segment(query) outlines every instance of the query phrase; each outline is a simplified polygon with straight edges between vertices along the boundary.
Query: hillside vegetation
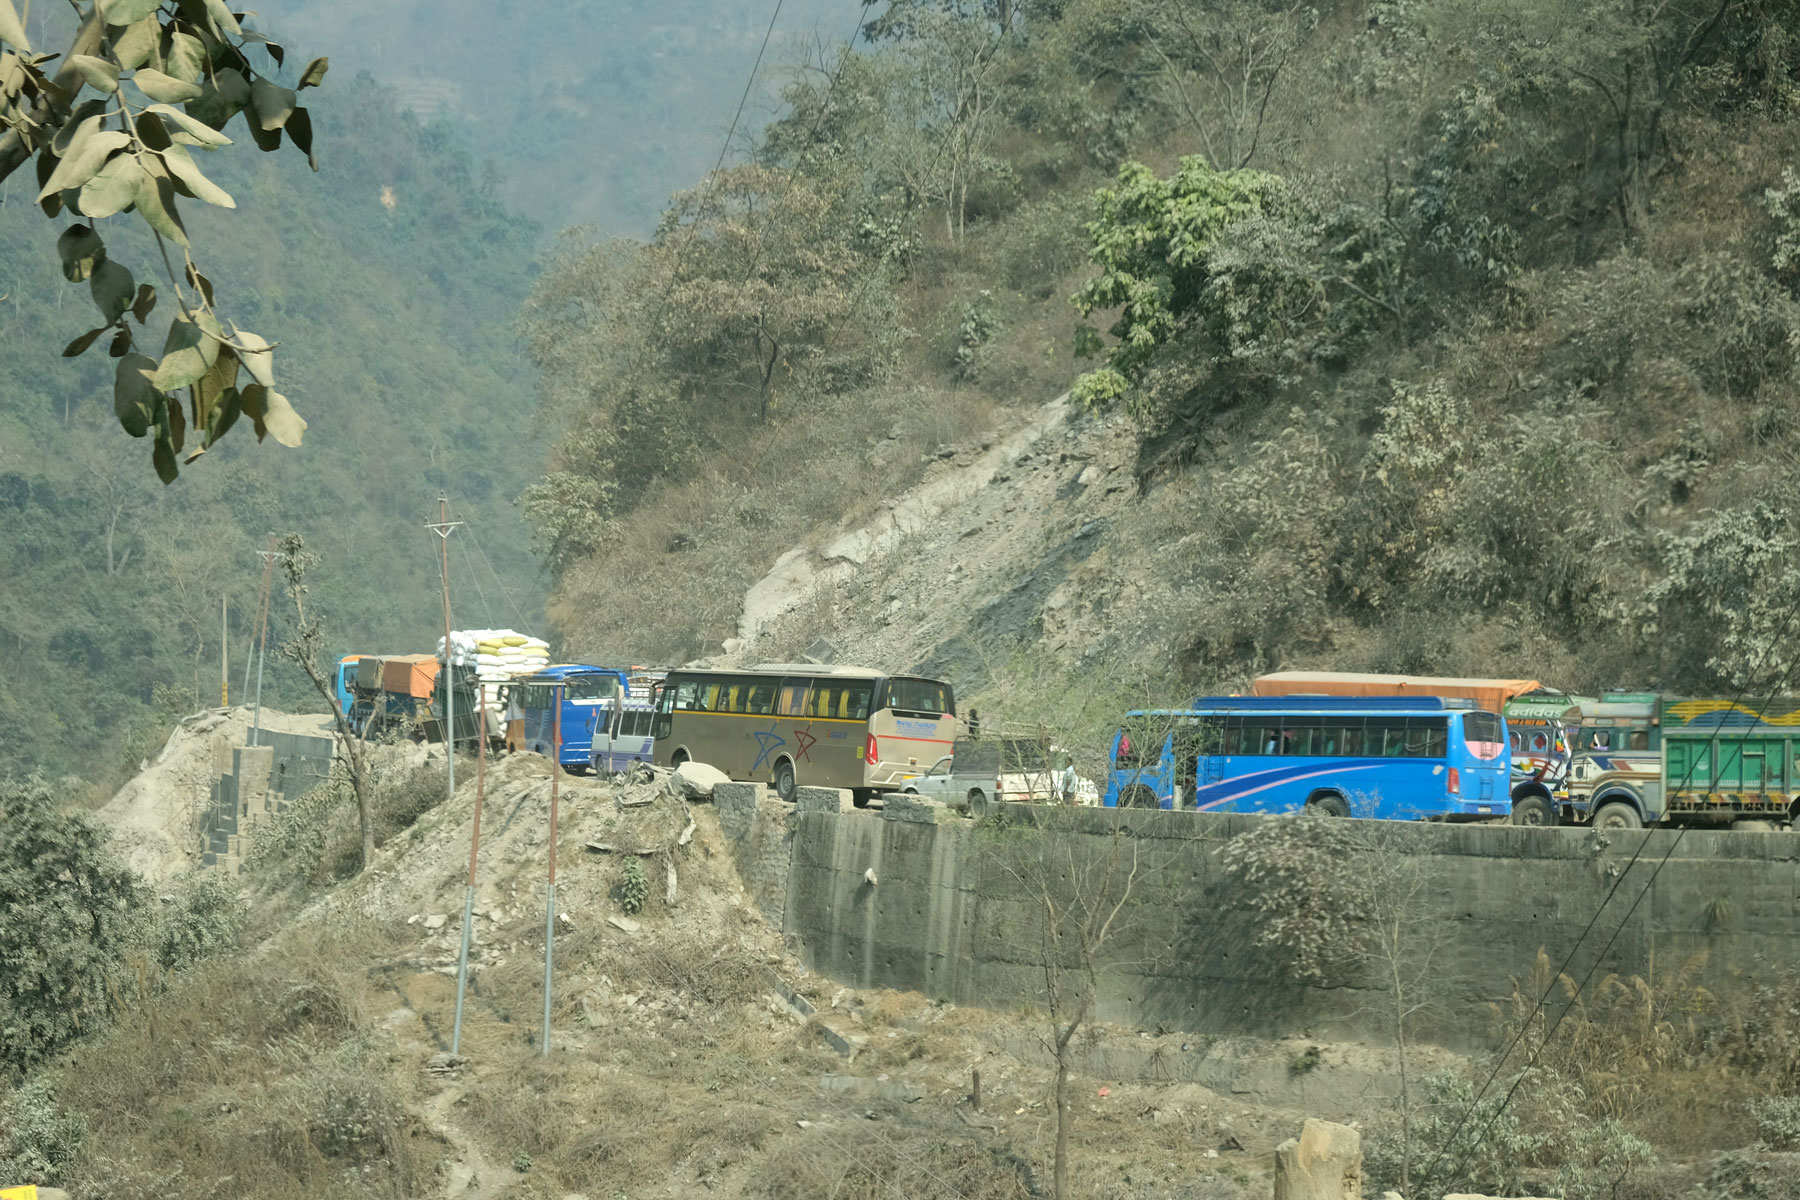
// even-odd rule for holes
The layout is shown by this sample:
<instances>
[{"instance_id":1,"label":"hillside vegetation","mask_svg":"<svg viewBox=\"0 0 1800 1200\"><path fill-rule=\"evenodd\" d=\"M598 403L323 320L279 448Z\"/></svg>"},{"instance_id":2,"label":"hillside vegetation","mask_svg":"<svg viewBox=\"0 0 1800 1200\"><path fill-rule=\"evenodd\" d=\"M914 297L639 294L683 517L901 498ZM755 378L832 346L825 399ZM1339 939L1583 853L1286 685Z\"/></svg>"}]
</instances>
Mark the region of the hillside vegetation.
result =
<instances>
[{"instance_id":1,"label":"hillside vegetation","mask_svg":"<svg viewBox=\"0 0 1800 1200\"><path fill-rule=\"evenodd\" d=\"M1067 388L1086 414L1129 423L1134 503L1110 515L1063 619L1099 630L1110 666L1182 686L1226 684L1262 668L1307 666L1539 675L1571 689L1637 683L1703 691L1783 681L1800 576L1788 563L1798 537L1783 493L1796 448L1800 188L1794 4L1417 2L1195 7L1166 0L1077 0L1019 8L895 1L875 10L864 42L800 70L755 156L677 197L647 244L571 242L534 291L526 321L550 410L567 430L531 507L558 581L553 611L584 653L687 658L734 633L741 593L786 549L865 519L924 475L940 444L977 441ZM876 588L821 603L816 632L866 629L896 597ZM1071 666L1091 644L1048 645L1039 620L1016 624L988 656L1041 647ZM1084 417L1067 434L1081 456L1106 426ZM1157 603L1109 607L1142 589Z\"/></svg>"},{"instance_id":2,"label":"hillside vegetation","mask_svg":"<svg viewBox=\"0 0 1800 1200\"><path fill-rule=\"evenodd\" d=\"M457 611L485 623L530 624L542 610L542 583L513 503L538 455L529 373L509 328L533 274L537 231L505 209L443 125L422 125L399 109L394 95L366 79L334 76L315 105L317 176L297 156L221 155L213 170L240 203L231 214L195 213L188 219L218 265L215 282L241 314L281 342L287 388L311 426L301 449L229 438L164 489L148 468L148 446L125 435L112 412L112 361L99 352L67 361L54 351L93 323L87 287L64 282L28 177L12 177L0 192L0 529L8 585L0 591L1 773L41 769L114 781L163 739L168 718L218 702L220 598L230 599L232 701L240 702L267 534L299 529L322 556L316 587L334 643L346 650L427 649L442 629L436 540L422 527L442 490L469 524L454 549ZM303 679L276 666L272 652L265 684L271 703L308 695ZM120 236L121 256L147 267L155 250ZM283 599L277 587L270 650L286 636Z\"/></svg>"}]
</instances>

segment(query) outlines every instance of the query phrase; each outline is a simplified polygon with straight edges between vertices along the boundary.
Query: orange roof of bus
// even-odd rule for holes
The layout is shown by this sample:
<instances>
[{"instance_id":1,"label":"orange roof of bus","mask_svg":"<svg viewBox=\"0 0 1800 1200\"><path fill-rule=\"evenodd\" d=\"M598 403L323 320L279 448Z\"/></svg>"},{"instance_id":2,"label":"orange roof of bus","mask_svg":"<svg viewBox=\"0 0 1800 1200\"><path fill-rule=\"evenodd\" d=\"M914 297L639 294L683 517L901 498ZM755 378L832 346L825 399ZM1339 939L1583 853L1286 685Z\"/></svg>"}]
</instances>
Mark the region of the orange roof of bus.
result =
<instances>
[{"instance_id":1,"label":"orange roof of bus","mask_svg":"<svg viewBox=\"0 0 1800 1200\"><path fill-rule=\"evenodd\" d=\"M1257 696L1313 695L1361 697L1416 695L1472 700L1488 710L1499 712L1510 699L1541 689L1542 684L1537 680L1459 678L1352 673L1292 671L1259 676L1253 683L1251 694Z\"/></svg>"}]
</instances>

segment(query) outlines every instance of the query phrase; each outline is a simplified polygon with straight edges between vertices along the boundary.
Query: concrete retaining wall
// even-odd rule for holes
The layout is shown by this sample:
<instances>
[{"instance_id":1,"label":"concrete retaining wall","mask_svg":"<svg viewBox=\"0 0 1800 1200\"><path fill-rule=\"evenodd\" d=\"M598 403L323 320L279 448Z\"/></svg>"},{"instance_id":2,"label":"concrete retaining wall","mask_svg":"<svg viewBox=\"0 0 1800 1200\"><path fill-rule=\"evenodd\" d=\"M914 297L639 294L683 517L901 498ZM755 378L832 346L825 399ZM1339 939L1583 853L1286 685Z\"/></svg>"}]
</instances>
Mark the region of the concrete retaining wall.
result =
<instances>
[{"instance_id":1,"label":"concrete retaining wall","mask_svg":"<svg viewBox=\"0 0 1800 1200\"><path fill-rule=\"evenodd\" d=\"M1259 922L1224 876L1218 850L1258 817L1007 806L999 823L949 819L903 807L896 813L796 811L788 815L790 858L783 927L811 967L846 984L908 989L961 1004L1005 1009L1044 996L1046 947L1042 880L1066 890L1094 879L1121 845L1136 853L1140 876L1116 934L1101 952L1100 1019L1138 1028L1268 1036L1294 1032L1378 1040L1386 1037L1385 992L1368 979L1347 978L1326 989L1297 982L1279 955L1254 947ZM1383 827L1407 854L1428 866L1425 903L1434 915L1416 936L1431 936L1430 1008L1415 1020L1419 1035L1466 1048L1490 1027L1483 1015L1531 971L1541 947L1560 964L1638 847L1643 834L1596 835L1590 830L1421 825ZM1655 831L1577 955L1570 972L1579 980L1612 938L1595 976L1671 971L1697 952L1706 954L1705 977L1714 984L1769 978L1800 956L1800 835L1716 832ZM780 863L765 852L758 860L758 894L765 894Z\"/></svg>"},{"instance_id":2,"label":"concrete retaining wall","mask_svg":"<svg viewBox=\"0 0 1800 1200\"><path fill-rule=\"evenodd\" d=\"M200 812L196 834L201 839L203 865L221 867L234 874L241 870L255 825L328 779L336 742L333 738L262 731L259 746L215 747L215 770L219 771L211 786L208 805Z\"/></svg>"}]
</instances>

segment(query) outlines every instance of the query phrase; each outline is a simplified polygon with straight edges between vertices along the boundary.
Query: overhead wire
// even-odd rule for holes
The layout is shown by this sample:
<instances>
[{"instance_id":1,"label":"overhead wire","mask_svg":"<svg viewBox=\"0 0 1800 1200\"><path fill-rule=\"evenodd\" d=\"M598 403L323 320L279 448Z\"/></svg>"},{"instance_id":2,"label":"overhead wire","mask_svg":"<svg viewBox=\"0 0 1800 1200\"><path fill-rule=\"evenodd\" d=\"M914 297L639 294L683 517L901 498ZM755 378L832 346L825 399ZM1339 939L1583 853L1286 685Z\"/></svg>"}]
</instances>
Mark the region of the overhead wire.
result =
<instances>
[{"instance_id":1,"label":"overhead wire","mask_svg":"<svg viewBox=\"0 0 1800 1200\"><path fill-rule=\"evenodd\" d=\"M1638 844L1558 968L1483 1083L1423 1173L1427 1179L1452 1148L1512 1054L1546 1006L1551 992L1563 978L1603 913L1639 861L1656 830L1646 827ZM1581 979L1492 1114L1481 1124L1467 1149L1456 1160L1450 1178L1455 1179L1509 1105L1522 1084L1576 1003L1687 832L1688 826L1680 825L1646 882ZM1772 689L1760 712L1774 702L1788 685L1795 663L1790 662ZM1783 637L1800 613L1800 590L1780 623ZM1770 651L1780 639L1770 639L1746 679L1760 673ZM1687 790L1700 760L1693 760L1675 791ZM1736 710L1751 693L1748 684L1741 687L1726 713ZM1710 746L1722 741L1724 715L1709 741ZM1740 751L1755 727L1747 726L1737 739Z\"/></svg>"}]
</instances>

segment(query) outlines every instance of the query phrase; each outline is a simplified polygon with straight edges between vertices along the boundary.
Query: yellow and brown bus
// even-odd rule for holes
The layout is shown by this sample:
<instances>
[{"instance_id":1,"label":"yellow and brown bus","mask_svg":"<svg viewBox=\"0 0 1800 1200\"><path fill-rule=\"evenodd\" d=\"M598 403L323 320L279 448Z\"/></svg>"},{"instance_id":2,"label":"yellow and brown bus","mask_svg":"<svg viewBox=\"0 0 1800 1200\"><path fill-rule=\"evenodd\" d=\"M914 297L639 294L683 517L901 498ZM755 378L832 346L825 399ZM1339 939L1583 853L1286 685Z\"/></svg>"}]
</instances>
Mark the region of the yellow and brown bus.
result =
<instances>
[{"instance_id":1,"label":"yellow and brown bus","mask_svg":"<svg viewBox=\"0 0 1800 1200\"><path fill-rule=\"evenodd\" d=\"M770 783L784 800L792 801L797 785L851 789L860 805L874 792L899 790L907 779L922 773L946 754L962 729L950 683L918 676L892 675L873 669L802 664L765 664L749 670L671 670L656 691L654 727L655 762L668 767L691 761L712 765L735 780Z\"/></svg>"}]
</instances>

